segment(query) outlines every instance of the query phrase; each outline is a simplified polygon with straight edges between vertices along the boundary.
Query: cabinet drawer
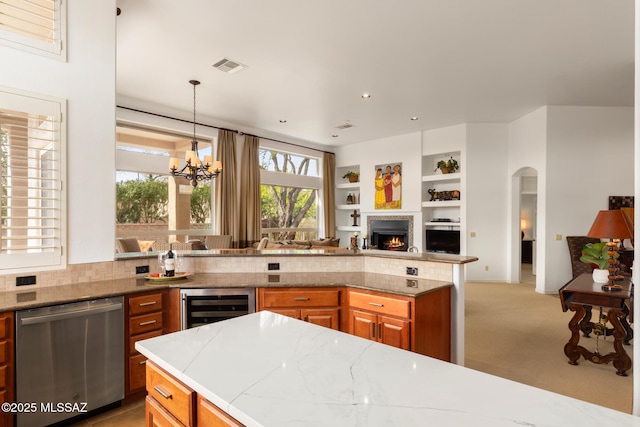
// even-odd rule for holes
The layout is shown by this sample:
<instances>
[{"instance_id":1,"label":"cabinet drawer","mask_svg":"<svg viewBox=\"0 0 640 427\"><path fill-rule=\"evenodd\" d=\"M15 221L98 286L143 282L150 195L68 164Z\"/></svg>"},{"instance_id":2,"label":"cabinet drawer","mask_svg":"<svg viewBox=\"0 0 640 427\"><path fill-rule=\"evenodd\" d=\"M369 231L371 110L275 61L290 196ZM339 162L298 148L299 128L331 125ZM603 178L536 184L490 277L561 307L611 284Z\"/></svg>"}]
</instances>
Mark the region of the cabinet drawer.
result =
<instances>
[{"instance_id":1,"label":"cabinet drawer","mask_svg":"<svg viewBox=\"0 0 640 427\"><path fill-rule=\"evenodd\" d=\"M0 315L0 340L6 339L12 335L12 327L11 322L13 314L11 313L4 313Z\"/></svg>"},{"instance_id":2,"label":"cabinet drawer","mask_svg":"<svg viewBox=\"0 0 640 427\"><path fill-rule=\"evenodd\" d=\"M311 289L307 290L265 290L263 296L262 304L265 309L275 307L335 307L339 306L339 290L316 290Z\"/></svg>"},{"instance_id":3,"label":"cabinet drawer","mask_svg":"<svg viewBox=\"0 0 640 427\"><path fill-rule=\"evenodd\" d=\"M9 359L9 351L10 345L9 347L9 342L5 341L0 341L0 365L8 363Z\"/></svg>"},{"instance_id":4,"label":"cabinet drawer","mask_svg":"<svg viewBox=\"0 0 640 427\"><path fill-rule=\"evenodd\" d=\"M158 329L150 332L129 337L129 355L133 355L138 353L135 347L135 342L151 338L162 335L162 330Z\"/></svg>"},{"instance_id":5,"label":"cabinet drawer","mask_svg":"<svg viewBox=\"0 0 640 427\"><path fill-rule=\"evenodd\" d=\"M0 366L0 389L2 388L6 388L9 384L8 373L9 375L8 369L6 365L2 366Z\"/></svg>"},{"instance_id":6,"label":"cabinet drawer","mask_svg":"<svg viewBox=\"0 0 640 427\"><path fill-rule=\"evenodd\" d=\"M349 292L349 304L351 308L356 308L376 313L400 317L410 319L410 302L408 301L387 297L357 292Z\"/></svg>"},{"instance_id":7,"label":"cabinet drawer","mask_svg":"<svg viewBox=\"0 0 640 427\"><path fill-rule=\"evenodd\" d=\"M154 330L162 330L163 322L163 313L161 312L154 313L148 314L132 317L129 320L129 331L130 335L141 334L139 333L148 332Z\"/></svg>"},{"instance_id":8,"label":"cabinet drawer","mask_svg":"<svg viewBox=\"0 0 640 427\"><path fill-rule=\"evenodd\" d=\"M147 360L146 367L146 382L148 395L153 398L177 419L184 424L188 426L194 425L195 414L195 392L156 366L151 362Z\"/></svg>"},{"instance_id":9,"label":"cabinet drawer","mask_svg":"<svg viewBox=\"0 0 640 427\"><path fill-rule=\"evenodd\" d=\"M162 293L156 293L152 294L144 295L129 298L129 313L131 316L158 311L162 311Z\"/></svg>"},{"instance_id":10,"label":"cabinet drawer","mask_svg":"<svg viewBox=\"0 0 640 427\"><path fill-rule=\"evenodd\" d=\"M147 358L141 354L129 357L129 387L130 391L132 391L140 389L144 389L146 384L146 364Z\"/></svg>"},{"instance_id":11,"label":"cabinet drawer","mask_svg":"<svg viewBox=\"0 0 640 427\"><path fill-rule=\"evenodd\" d=\"M146 412L146 426L161 427L183 427L185 426L181 423L161 406L156 400L148 396L147 395L145 408Z\"/></svg>"},{"instance_id":12,"label":"cabinet drawer","mask_svg":"<svg viewBox=\"0 0 640 427\"><path fill-rule=\"evenodd\" d=\"M197 410L197 427L207 427L211 426L216 427L242 427L243 425L213 404L206 399L198 395Z\"/></svg>"}]
</instances>

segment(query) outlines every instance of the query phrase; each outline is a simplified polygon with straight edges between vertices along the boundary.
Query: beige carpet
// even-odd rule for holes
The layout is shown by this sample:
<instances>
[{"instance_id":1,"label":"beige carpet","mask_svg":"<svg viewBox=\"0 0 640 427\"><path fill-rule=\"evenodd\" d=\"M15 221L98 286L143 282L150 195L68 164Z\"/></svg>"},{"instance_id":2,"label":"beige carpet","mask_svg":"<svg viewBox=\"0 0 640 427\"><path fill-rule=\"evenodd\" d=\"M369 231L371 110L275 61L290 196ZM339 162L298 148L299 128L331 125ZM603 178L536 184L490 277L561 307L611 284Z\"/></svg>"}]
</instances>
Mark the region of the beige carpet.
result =
<instances>
[{"instance_id":1,"label":"beige carpet","mask_svg":"<svg viewBox=\"0 0 640 427\"><path fill-rule=\"evenodd\" d=\"M563 312L558 296L535 293L535 286L531 283L514 284L466 282L465 367L477 370L579 399L628 413L632 411L632 371L625 377L617 376L613 365L596 365L581 358L576 366L569 365L563 349L570 336L568 324L574 312ZM600 339L600 354L612 352L612 336L604 340ZM592 334L592 338L581 338L580 345L594 352L595 338ZM631 345L624 348L632 357L633 340ZM594 318L597 313L594 308Z\"/></svg>"}]
</instances>

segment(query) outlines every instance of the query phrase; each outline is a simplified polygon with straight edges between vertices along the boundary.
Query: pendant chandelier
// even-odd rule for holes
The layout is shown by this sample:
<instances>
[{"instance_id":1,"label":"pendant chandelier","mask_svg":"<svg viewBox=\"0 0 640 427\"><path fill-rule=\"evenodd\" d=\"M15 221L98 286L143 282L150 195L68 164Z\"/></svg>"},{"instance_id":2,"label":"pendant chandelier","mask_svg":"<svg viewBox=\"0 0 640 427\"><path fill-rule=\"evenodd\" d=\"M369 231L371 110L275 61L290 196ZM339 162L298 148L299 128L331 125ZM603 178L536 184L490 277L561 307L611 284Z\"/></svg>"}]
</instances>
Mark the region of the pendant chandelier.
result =
<instances>
[{"instance_id":1,"label":"pendant chandelier","mask_svg":"<svg viewBox=\"0 0 640 427\"><path fill-rule=\"evenodd\" d=\"M193 138L191 142L191 150L187 150L185 154L185 166L178 170L180 161L177 157L171 157L169 166L172 176L177 177L184 177L189 181L193 187L197 187L199 181L205 181L216 178L222 172L222 163L218 161L213 162L212 156L205 156L203 161L199 158L198 149L198 142L196 136L196 86L201 83L195 79L188 82L193 85Z\"/></svg>"}]
</instances>

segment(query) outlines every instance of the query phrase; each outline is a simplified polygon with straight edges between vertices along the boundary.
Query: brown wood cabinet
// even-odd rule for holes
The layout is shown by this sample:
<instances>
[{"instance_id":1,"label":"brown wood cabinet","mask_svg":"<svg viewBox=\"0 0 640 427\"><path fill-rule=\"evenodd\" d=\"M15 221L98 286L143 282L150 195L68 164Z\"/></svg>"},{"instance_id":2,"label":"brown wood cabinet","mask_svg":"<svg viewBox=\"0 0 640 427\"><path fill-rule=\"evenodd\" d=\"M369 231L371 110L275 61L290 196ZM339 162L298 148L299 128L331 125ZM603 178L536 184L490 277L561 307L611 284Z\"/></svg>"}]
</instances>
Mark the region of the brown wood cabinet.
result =
<instances>
[{"instance_id":1,"label":"brown wood cabinet","mask_svg":"<svg viewBox=\"0 0 640 427\"><path fill-rule=\"evenodd\" d=\"M347 332L358 336L447 361L451 361L451 287L445 287L414 297L401 296L388 294L382 292L348 289L349 319Z\"/></svg>"},{"instance_id":2,"label":"brown wood cabinet","mask_svg":"<svg viewBox=\"0 0 640 427\"><path fill-rule=\"evenodd\" d=\"M164 322L164 302L166 291L160 290L146 293L126 296L125 307L125 393L125 397L139 398L144 392L145 388L146 358L135 349L135 342L161 335L165 332L163 328Z\"/></svg>"},{"instance_id":3,"label":"brown wood cabinet","mask_svg":"<svg viewBox=\"0 0 640 427\"><path fill-rule=\"evenodd\" d=\"M193 427L240 427L244 426L228 414L201 396L197 395L194 391L150 361L146 365L147 375L146 419L146 427L152 427L156 426L161 427L169 426L174 427L180 426Z\"/></svg>"},{"instance_id":4,"label":"brown wood cabinet","mask_svg":"<svg viewBox=\"0 0 640 427\"><path fill-rule=\"evenodd\" d=\"M0 403L9 402L15 402L14 391L15 374L14 353L14 312L0 313ZM13 413L0 412L0 426L13 426Z\"/></svg>"},{"instance_id":5,"label":"brown wood cabinet","mask_svg":"<svg viewBox=\"0 0 640 427\"><path fill-rule=\"evenodd\" d=\"M398 319L357 310L350 309L349 314L350 315L351 333L357 336L390 345L407 350L411 350L410 341L410 335L411 323L409 319Z\"/></svg>"},{"instance_id":6,"label":"brown wood cabinet","mask_svg":"<svg viewBox=\"0 0 640 427\"><path fill-rule=\"evenodd\" d=\"M243 424L240 423L228 414L198 394L197 401L198 399L197 408L197 427L243 427Z\"/></svg>"},{"instance_id":7,"label":"brown wood cabinet","mask_svg":"<svg viewBox=\"0 0 640 427\"><path fill-rule=\"evenodd\" d=\"M258 311L267 310L280 314L334 329L340 331L340 316L341 296L344 290L340 288L297 288L258 288Z\"/></svg>"}]
</instances>

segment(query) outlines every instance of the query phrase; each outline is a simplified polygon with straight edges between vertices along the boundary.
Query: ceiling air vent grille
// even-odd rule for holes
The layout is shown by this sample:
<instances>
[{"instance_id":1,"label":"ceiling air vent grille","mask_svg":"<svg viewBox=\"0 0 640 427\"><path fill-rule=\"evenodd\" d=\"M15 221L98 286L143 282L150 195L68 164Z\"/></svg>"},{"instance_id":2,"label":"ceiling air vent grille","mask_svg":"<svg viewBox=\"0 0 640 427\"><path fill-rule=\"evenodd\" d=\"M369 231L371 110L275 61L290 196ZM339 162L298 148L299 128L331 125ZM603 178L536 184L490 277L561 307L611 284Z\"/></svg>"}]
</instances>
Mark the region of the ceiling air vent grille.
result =
<instances>
[{"instance_id":1,"label":"ceiling air vent grille","mask_svg":"<svg viewBox=\"0 0 640 427\"><path fill-rule=\"evenodd\" d=\"M336 126L337 129L343 130L348 129L354 126L350 123L346 122L344 124Z\"/></svg>"},{"instance_id":2,"label":"ceiling air vent grille","mask_svg":"<svg viewBox=\"0 0 640 427\"><path fill-rule=\"evenodd\" d=\"M218 69L224 72L231 74L235 73L247 67L246 66L236 61L234 61L224 58L213 65L213 67Z\"/></svg>"}]
</instances>

